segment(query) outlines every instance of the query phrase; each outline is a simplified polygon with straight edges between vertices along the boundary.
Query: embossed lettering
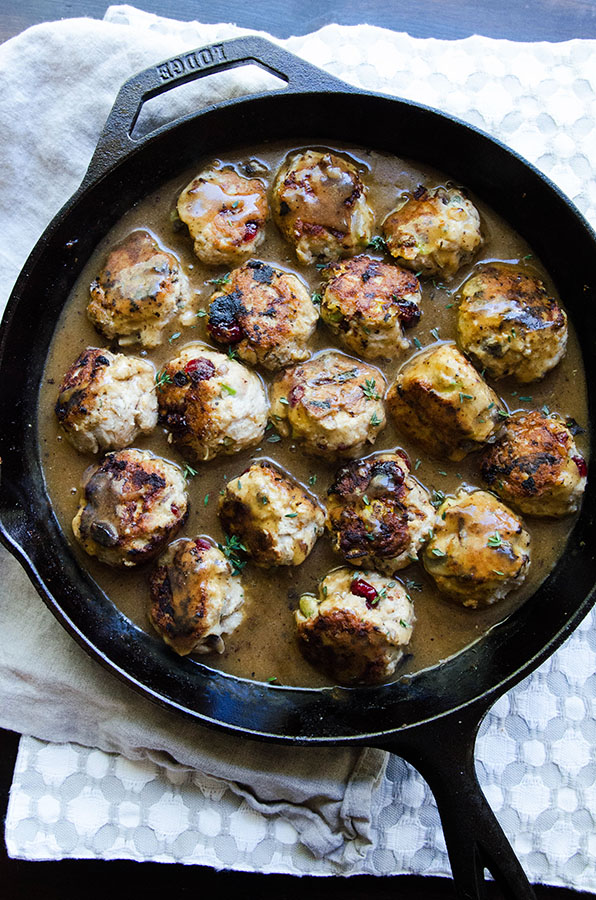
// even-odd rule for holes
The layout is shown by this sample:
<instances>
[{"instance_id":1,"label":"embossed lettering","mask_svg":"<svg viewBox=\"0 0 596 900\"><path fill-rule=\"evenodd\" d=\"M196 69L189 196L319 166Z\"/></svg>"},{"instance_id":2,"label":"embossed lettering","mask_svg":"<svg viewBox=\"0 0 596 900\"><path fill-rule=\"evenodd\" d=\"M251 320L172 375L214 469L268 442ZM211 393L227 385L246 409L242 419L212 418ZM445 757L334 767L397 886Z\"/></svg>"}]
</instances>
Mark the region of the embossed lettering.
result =
<instances>
[{"instance_id":1,"label":"embossed lettering","mask_svg":"<svg viewBox=\"0 0 596 900\"><path fill-rule=\"evenodd\" d=\"M191 72L197 69L207 68L225 60L226 59L224 46L221 44L205 48L198 52L193 52L186 55L182 58L178 57L170 60L158 66L157 71L159 76L162 81L167 81L179 77L187 72Z\"/></svg>"}]
</instances>

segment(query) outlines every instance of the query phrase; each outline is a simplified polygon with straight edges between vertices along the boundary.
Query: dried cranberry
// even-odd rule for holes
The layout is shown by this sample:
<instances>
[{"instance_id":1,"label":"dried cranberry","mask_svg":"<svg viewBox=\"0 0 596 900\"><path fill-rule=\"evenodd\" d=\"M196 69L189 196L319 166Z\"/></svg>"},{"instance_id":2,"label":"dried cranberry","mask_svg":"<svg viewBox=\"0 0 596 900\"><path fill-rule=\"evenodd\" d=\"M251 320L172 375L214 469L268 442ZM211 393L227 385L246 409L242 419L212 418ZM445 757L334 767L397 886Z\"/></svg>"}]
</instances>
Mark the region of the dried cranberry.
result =
<instances>
[{"instance_id":1,"label":"dried cranberry","mask_svg":"<svg viewBox=\"0 0 596 900\"><path fill-rule=\"evenodd\" d=\"M242 238L243 242L248 242L254 239L258 231L258 227L257 223L253 222L248 222L245 227L245 231L243 239Z\"/></svg>"},{"instance_id":2,"label":"dried cranberry","mask_svg":"<svg viewBox=\"0 0 596 900\"><path fill-rule=\"evenodd\" d=\"M232 322L228 324L221 324L213 325L209 322L207 328L214 339L220 343L235 344L243 339L244 333L240 325L236 322Z\"/></svg>"},{"instance_id":3,"label":"dried cranberry","mask_svg":"<svg viewBox=\"0 0 596 900\"><path fill-rule=\"evenodd\" d=\"M576 465L578 469L580 477L586 477L588 472L586 462L584 458L578 455L572 457L572 458Z\"/></svg>"},{"instance_id":4,"label":"dried cranberry","mask_svg":"<svg viewBox=\"0 0 596 900\"><path fill-rule=\"evenodd\" d=\"M198 538L195 541L195 546L198 550L206 552L206 551L210 550L212 545L206 539Z\"/></svg>"},{"instance_id":5,"label":"dried cranberry","mask_svg":"<svg viewBox=\"0 0 596 900\"><path fill-rule=\"evenodd\" d=\"M375 588L369 583L360 578L356 578L351 582L350 589L352 593L365 599L367 608L372 609L379 602L379 596Z\"/></svg>"},{"instance_id":6,"label":"dried cranberry","mask_svg":"<svg viewBox=\"0 0 596 900\"><path fill-rule=\"evenodd\" d=\"M180 512L180 511L179 507L175 504L173 502L170 506L171 511L174 516L178 517Z\"/></svg>"},{"instance_id":7,"label":"dried cranberry","mask_svg":"<svg viewBox=\"0 0 596 900\"><path fill-rule=\"evenodd\" d=\"M417 304L412 301L401 300L398 305L399 307L399 318L404 328L409 328L416 324L419 321L421 313Z\"/></svg>"},{"instance_id":8,"label":"dried cranberry","mask_svg":"<svg viewBox=\"0 0 596 900\"><path fill-rule=\"evenodd\" d=\"M291 389L288 395L288 401L291 407L294 407L302 398L304 396L305 390L304 386L300 385L297 385Z\"/></svg>"},{"instance_id":9,"label":"dried cranberry","mask_svg":"<svg viewBox=\"0 0 596 900\"><path fill-rule=\"evenodd\" d=\"M196 358L189 361L186 365L184 369L185 374L189 376L192 382L196 383L202 380L207 380L211 378L215 371L215 366L211 361L205 358Z\"/></svg>"}]
</instances>

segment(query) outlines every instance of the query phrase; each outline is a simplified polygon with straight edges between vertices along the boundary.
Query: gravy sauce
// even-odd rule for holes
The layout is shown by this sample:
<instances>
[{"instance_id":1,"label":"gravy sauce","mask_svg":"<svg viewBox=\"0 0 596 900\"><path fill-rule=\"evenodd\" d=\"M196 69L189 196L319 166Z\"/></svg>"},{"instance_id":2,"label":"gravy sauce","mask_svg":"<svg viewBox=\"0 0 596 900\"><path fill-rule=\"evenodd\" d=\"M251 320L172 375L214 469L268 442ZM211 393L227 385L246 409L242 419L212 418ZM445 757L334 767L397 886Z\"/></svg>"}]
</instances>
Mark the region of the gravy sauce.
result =
<instances>
[{"instance_id":1,"label":"gravy sauce","mask_svg":"<svg viewBox=\"0 0 596 900\"><path fill-rule=\"evenodd\" d=\"M83 471L98 459L78 453L62 434L53 410L64 372L88 345L150 358L157 370L191 341L211 343L205 329L206 317L198 317L191 329L172 324L160 348L141 352L140 347L120 348L97 333L86 316L90 285L111 247L137 227L149 230L163 246L178 255L189 277L198 310L207 310L215 279L228 270L201 265L193 253L190 235L177 227L173 213L179 193L211 159L203 160L134 206L100 242L68 298L56 328L39 397L39 429L43 467L48 493L59 521L82 565L123 614L140 628L154 634L148 618L148 565L131 571L113 570L86 555L72 537L71 522L77 510ZM292 685L323 686L330 680L303 660L296 640L293 615L301 592L316 592L318 581L344 561L331 552L329 538L322 536L303 566L262 571L249 562L241 575L246 595L244 621L233 635L225 637L226 653L199 657L202 663L241 677ZM417 620L407 655L395 674L397 678L436 665L468 646L505 617L538 588L562 553L575 517L556 520L524 519L531 536L531 567L524 586L487 609L467 610L442 598L419 562L397 573L414 601ZM406 333L413 345L390 361L372 360L391 385L400 366L420 347L442 340L454 340L458 289L476 265L498 259L520 265L543 278L548 290L555 292L548 274L529 246L501 219L472 196L481 214L485 242L474 262L460 270L447 286L438 280L422 279L421 321ZM225 539L216 513L219 496L227 480L238 476L254 459L271 458L324 501L338 465L307 457L289 438L280 439L270 427L258 448L193 466L198 472L187 480L191 514L179 536L209 535L218 542ZM542 382L519 386L511 380L490 383L511 410L547 407L587 426L586 385L576 336L571 325L566 357ZM443 175L387 154L336 144L330 149L347 153L362 165L369 188L369 201L376 214L377 230L404 191L413 191L420 183L433 187L446 181ZM409 454L413 474L426 488L452 495L463 485L481 487L477 452L458 463L426 457L413 442L403 439L389 421L369 453L401 447ZM264 244L258 249L257 258L297 273L314 290L320 290L321 278L316 266L302 266L269 220ZM295 145L278 143L237 152L220 160L252 176L250 160L262 178L262 165L268 168L267 182L271 184L279 166ZM153 434L139 439L133 445L185 466L159 426ZM311 342L313 353L338 345L321 322ZM586 440L580 434L577 439L581 452L587 454ZM369 248L369 256L382 257Z\"/></svg>"}]
</instances>

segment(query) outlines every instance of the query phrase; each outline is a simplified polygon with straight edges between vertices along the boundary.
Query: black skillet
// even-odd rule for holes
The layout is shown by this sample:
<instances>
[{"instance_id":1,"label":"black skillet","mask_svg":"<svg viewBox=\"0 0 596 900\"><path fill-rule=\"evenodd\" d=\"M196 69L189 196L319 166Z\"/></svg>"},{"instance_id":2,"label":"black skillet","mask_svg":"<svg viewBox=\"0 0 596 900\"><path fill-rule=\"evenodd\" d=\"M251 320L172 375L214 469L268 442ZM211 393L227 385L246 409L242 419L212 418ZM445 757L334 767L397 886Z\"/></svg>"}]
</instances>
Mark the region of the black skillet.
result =
<instances>
[{"instance_id":1,"label":"black skillet","mask_svg":"<svg viewBox=\"0 0 596 900\"><path fill-rule=\"evenodd\" d=\"M594 383L596 319L593 274L596 269L596 236L567 199L542 175L502 145L473 128L440 113L411 103L354 89L258 37L248 37L190 52L140 73L121 88L81 188L47 228L17 281L3 320L0 349L0 407L1 435L0 538L23 565L47 606L84 649L143 695L209 725L257 739L310 745L357 744L386 748L411 762L429 782L439 806L455 882L462 898L482 896L485 866L512 897L533 897L532 889L477 784L473 754L478 725L495 700L551 654L579 623L593 604L596 575L591 529L595 501L593 481L589 481L583 508L565 554L545 584L521 608L466 651L438 667L392 685L363 689L300 689L254 683L219 673L191 660L176 658L161 642L136 628L118 611L77 562L57 522L44 487L36 438L37 396L49 344L63 303L96 244L131 205L201 157L221 154L239 145L310 136L332 145L342 141L369 146L436 167L466 186L505 218L528 242L550 271L579 334L589 384ZM194 113L135 142L130 136L143 102L184 82L246 63L255 63L284 81L282 91L222 103Z\"/></svg>"}]
</instances>

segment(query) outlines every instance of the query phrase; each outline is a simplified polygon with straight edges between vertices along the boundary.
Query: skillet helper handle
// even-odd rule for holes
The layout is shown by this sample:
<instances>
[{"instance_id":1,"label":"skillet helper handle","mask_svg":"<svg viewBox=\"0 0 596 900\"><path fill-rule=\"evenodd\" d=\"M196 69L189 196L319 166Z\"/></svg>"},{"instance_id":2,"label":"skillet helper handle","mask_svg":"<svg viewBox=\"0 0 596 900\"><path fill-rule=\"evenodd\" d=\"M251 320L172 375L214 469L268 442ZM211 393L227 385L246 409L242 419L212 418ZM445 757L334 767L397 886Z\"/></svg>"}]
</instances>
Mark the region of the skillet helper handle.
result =
<instances>
[{"instance_id":1,"label":"skillet helper handle","mask_svg":"<svg viewBox=\"0 0 596 900\"><path fill-rule=\"evenodd\" d=\"M218 72L249 64L255 64L281 79L287 85L277 93L294 93L345 90L344 83L271 42L257 36L247 36L207 46L186 52L145 69L127 81L120 90L100 136L82 186L104 173L125 154L145 140L139 141L133 139L132 132L144 102L174 88ZM219 106L232 101L223 101Z\"/></svg>"},{"instance_id":2,"label":"skillet helper handle","mask_svg":"<svg viewBox=\"0 0 596 900\"><path fill-rule=\"evenodd\" d=\"M384 744L384 749L394 752L412 764L426 780L437 802L457 895L464 900L478 900L486 896L484 869L488 869L506 897L515 900L535 900L535 893L512 848L480 788L475 771L474 752L477 731L486 711L468 708L416 728L413 735L401 734L393 751L390 743Z\"/></svg>"}]
</instances>

